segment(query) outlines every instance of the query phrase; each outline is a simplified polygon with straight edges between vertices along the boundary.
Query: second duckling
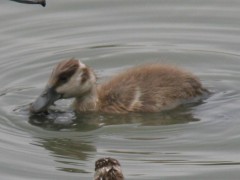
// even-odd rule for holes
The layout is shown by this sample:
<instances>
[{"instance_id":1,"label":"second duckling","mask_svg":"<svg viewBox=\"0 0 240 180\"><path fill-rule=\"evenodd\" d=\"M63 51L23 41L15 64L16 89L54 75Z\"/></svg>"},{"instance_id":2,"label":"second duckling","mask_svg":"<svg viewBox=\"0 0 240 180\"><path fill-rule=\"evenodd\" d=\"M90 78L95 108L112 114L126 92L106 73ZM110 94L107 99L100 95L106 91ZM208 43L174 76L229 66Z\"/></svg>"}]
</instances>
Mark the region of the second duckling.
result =
<instances>
[{"instance_id":1,"label":"second duckling","mask_svg":"<svg viewBox=\"0 0 240 180\"><path fill-rule=\"evenodd\" d=\"M95 169L94 180L124 180L124 178L119 161L113 158L107 157L109 158L102 158L96 161L95 164Z\"/></svg>"}]
</instances>

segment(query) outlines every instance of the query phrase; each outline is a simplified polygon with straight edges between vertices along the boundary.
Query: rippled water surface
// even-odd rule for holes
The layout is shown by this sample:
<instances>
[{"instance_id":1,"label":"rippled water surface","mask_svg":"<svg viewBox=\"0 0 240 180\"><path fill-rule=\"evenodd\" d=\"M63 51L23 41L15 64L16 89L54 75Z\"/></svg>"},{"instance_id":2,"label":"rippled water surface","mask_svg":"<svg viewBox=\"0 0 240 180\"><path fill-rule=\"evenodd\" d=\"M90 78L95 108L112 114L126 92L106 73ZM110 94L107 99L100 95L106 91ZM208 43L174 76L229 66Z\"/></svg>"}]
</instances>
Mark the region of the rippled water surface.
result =
<instances>
[{"instance_id":1,"label":"rippled water surface","mask_svg":"<svg viewBox=\"0 0 240 180\"><path fill-rule=\"evenodd\" d=\"M6 0L2 0L0 7L0 127L0 169L1 179L30 179L87 180L92 179L94 170L94 162L99 158L108 156L117 158L121 162L126 179L145 180L158 180L162 179L171 180L238 180L240 176L240 113L239 109L240 105L240 1L236 0L180 0L66 0L48 0L47 7L43 8L39 5L26 5ZM100 82L105 80L122 70L135 65L150 62L173 64L191 71L198 76L206 87L213 93L209 98L201 102L180 107L166 112L149 114L106 115L102 114L75 114L69 107L71 100L63 100L57 103L57 109L44 118L37 116L30 116L26 108L39 94L44 87L53 66L61 60L72 57L79 58L95 70Z\"/></svg>"}]
</instances>

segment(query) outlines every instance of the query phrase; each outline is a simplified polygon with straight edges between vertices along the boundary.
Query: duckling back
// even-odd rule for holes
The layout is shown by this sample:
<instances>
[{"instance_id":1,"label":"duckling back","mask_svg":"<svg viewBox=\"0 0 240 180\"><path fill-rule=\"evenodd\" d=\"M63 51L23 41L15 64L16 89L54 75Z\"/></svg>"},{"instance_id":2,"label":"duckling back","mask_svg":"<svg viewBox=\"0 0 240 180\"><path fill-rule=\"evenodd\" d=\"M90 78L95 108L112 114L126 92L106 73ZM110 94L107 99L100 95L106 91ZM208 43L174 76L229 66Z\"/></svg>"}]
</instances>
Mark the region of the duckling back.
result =
<instances>
[{"instance_id":1,"label":"duckling back","mask_svg":"<svg viewBox=\"0 0 240 180\"><path fill-rule=\"evenodd\" d=\"M105 112L113 112L117 113L132 112L157 112L168 109L173 108L182 103L200 97L208 91L204 88L197 77L190 73L172 66L156 64L149 65L144 65L129 69L125 72L119 74L106 83L98 87L98 107L100 111Z\"/></svg>"}]
</instances>

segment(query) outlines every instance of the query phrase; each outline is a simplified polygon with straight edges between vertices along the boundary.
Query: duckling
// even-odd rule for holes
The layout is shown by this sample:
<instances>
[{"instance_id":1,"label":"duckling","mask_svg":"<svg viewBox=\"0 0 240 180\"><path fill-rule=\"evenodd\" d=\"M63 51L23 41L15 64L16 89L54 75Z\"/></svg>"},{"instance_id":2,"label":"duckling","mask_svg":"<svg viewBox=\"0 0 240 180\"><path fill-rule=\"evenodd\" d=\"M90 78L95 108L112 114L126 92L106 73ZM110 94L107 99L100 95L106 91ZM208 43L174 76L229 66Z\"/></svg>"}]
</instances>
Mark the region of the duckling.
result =
<instances>
[{"instance_id":1,"label":"duckling","mask_svg":"<svg viewBox=\"0 0 240 180\"><path fill-rule=\"evenodd\" d=\"M75 59L71 59L62 61L54 68L43 93L31 104L30 108L31 112L36 113L43 112L58 99L75 98L73 105L74 109L79 112L87 112L91 111L95 112L114 113L143 112L158 112L170 109L187 102L200 99L205 94L209 91L203 87L198 78L191 73L170 65L163 65L158 63L141 65L136 67L131 68L113 77L105 83L97 85L96 80L96 76L92 69L80 61Z\"/></svg>"},{"instance_id":2,"label":"duckling","mask_svg":"<svg viewBox=\"0 0 240 180\"><path fill-rule=\"evenodd\" d=\"M124 177L121 168L120 163L115 159L108 157L110 158L102 158L96 161L95 164L95 169L94 180L124 180Z\"/></svg>"}]
</instances>

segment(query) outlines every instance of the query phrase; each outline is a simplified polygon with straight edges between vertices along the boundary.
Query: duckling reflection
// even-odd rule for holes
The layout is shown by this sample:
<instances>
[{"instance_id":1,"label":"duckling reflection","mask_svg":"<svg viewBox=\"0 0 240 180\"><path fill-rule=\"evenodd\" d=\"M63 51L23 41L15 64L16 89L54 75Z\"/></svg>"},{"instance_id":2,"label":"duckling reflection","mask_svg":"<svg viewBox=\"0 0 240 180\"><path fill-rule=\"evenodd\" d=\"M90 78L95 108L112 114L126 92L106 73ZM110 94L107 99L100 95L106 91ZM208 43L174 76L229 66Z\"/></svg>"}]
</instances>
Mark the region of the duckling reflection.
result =
<instances>
[{"instance_id":1,"label":"duckling reflection","mask_svg":"<svg viewBox=\"0 0 240 180\"><path fill-rule=\"evenodd\" d=\"M87 160L87 152L95 152L96 150L96 148L90 144L90 143L80 139L74 139L76 140L65 138L54 138L52 139L43 139L42 142L43 147L44 147L55 154L57 156L67 157L71 157L80 160Z\"/></svg>"},{"instance_id":2,"label":"duckling reflection","mask_svg":"<svg viewBox=\"0 0 240 180\"><path fill-rule=\"evenodd\" d=\"M47 114L32 114L29 116L29 123L35 126L37 126L47 130L51 130L58 131L62 129L70 129L82 132L85 131L89 131L98 129L104 126L112 125L129 124L138 124L142 126L156 126L176 124L180 124L199 121L200 119L196 118L192 113L192 109L198 105L203 102L198 102L180 106L172 110L165 111L157 113L138 113L116 114L90 113L76 113L72 111L60 112L49 110Z\"/></svg>"},{"instance_id":3,"label":"duckling reflection","mask_svg":"<svg viewBox=\"0 0 240 180\"><path fill-rule=\"evenodd\" d=\"M86 171L88 170L83 169L81 165L81 162L85 162L89 160L88 157L89 159L90 154L95 153L96 153L96 148L94 144L94 143L89 140L85 141L84 138L79 137L77 138L69 137L71 138L42 138L38 140L37 144L49 151L53 159L56 163L56 168L61 171L67 172L84 173L92 173L92 170Z\"/></svg>"},{"instance_id":4,"label":"duckling reflection","mask_svg":"<svg viewBox=\"0 0 240 180\"><path fill-rule=\"evenodd\" d=\"M39 4L43 6L44 8L46 5L46 1L44 0L9 0L11 1L20 2L18 3L32 4Z\"/></svg>"},{"instance_id":5,"label":"duckling reflection","mask_svg":"<svg viewBox=\"0 0 240 180\"><path fill-rule=\"evenodd\" d=\"M175 67L167 65L155 64L144 65L128 69L128 70L114 77L106 83L99 85L96 84L96 77L92 69L78 60L74 59L62 61L54 68L46 87L42 94L32 103L30 108L31 112L36 113L42 112L47 110L49 106L59 99L75 98L73 105L74 109L79 112L91 112L114 113L145 112L158 112L174 108L184 103L195 100L196 101L200 99L204 95L208 93L207 89L204 88L196 76L190 73Z\"/></svg>"},{"instance_id":6,"label":"duckling reflection","mask_svg":"<svg viewBox=\"0 0 240 180\"><path fill-rule=\"evenodd\" d=\"M109 158L102 158L96 161L95 164L95 169L94 180L124 180L124 177L121 168L120 163L116 159L108 157Z\"/></svg>"}]
</instances>

